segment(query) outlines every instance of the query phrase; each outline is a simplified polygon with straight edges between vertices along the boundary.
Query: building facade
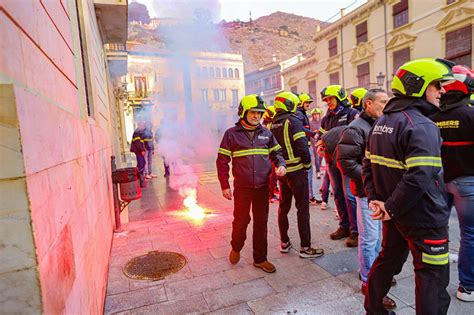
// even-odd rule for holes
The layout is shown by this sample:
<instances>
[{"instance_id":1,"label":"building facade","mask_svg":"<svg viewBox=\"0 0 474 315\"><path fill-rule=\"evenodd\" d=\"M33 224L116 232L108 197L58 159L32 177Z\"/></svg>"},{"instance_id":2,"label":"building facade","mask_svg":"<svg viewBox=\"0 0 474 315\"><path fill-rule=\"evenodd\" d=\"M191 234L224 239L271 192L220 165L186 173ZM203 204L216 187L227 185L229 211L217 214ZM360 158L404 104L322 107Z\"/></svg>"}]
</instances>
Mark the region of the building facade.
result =
<instances>
[{"instance_id":1,"label":"building facade","mask_svg":"<svg viewBox=\"0 0 474 315\"><path fill-rule=\"evenodd\" d=\"M0 197L0 313L30 314L98 314L103 312L114 219L110 159L111 155L120 155L116 125L118 120L114 92L119 90L108 63L104 43L125 43L127 32L127 0L79 0L74 1L2 1L0 8L0 143Z\"/></svg>"},{"instance_id":2,"label":"building facade","mask_svg":"<svg viewBox=\"0 0 474 315\"><path fill-rule=\"evenodd\" d=\"M388 90L394 73L399 66L408 60L425 57L440 57L449 59L472 67L473 63L472 45L473 36L474 9L470 0L439 0L427 1L401 0L388 0L384 1L371 0L348 14L343 16L338 20L314 35L316 46L315 55L283 70L284 84L300 91L317 90L315 96L319 102L321 89L330 84L340 84L350 90L360 87L383 87Z\"/></svg>"},{"instance_id":3,"label":"building facade","mask_svg":"<svg viewBox=\"0 0 474 315\"><path fill-rule=\"evenodd\" d=\"M231 126L236 117L237 107L245 91L243 71L243 60L240 54L205 52L193 52L186 56L179 56L166 52L146 52L136 45L128 48L128 73L125 79L127 83L129 112L126 116L127 133L130 139L134 124L142 118L151 120L155 126L160 125L160 120L164 118L182 121L199 116L209 116L209 123L214 129L222 131Z\"/></svg>"},{"instance_id":4,"label":"building facade","mask_svg":"<svg viewBox=\"0 0 474 315\"><path fill-rule=\"evenodd\" d=\"M281 67L280 62L274 62L255 71L246 74L245 77L246 94L257 94L261 96L268 106L273 105L276 94L283 90L282 81L281 71Z\"/></svg>"}]
</instances>

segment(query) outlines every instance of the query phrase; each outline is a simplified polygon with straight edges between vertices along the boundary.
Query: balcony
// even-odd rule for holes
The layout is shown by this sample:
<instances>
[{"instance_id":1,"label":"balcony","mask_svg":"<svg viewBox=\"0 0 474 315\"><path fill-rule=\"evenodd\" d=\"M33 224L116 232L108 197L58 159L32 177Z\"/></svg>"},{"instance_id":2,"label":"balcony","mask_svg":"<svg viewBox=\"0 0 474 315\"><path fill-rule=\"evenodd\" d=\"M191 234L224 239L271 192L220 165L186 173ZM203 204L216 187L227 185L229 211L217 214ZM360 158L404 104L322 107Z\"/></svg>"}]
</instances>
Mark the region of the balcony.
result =
<instances>
[{"instance_id":1,"label":"balcony","mask_svg":"<svg viewBox=\"0 0 474 315\"><path fill-rule=\"evenodd\" d=\"M123 76L127 74L127 65L128 67L127 58L128 54L127 53L125 44L113 44L109 43L104 45L107 57L107 60L109 64L109 70L112 77L118 77Z\"/></svg>"},{"instance_id":2,"label":"balcony","mask_svg":"<svg viewBox=\"0 0 474 315\"><path fill-rule=\"evenodd\" d=\"M128 0L93 0L98 22L101 26L104 35L103 39L104 43L125 43L127 38L128 18Z\"/></svg>"}]
</instances>

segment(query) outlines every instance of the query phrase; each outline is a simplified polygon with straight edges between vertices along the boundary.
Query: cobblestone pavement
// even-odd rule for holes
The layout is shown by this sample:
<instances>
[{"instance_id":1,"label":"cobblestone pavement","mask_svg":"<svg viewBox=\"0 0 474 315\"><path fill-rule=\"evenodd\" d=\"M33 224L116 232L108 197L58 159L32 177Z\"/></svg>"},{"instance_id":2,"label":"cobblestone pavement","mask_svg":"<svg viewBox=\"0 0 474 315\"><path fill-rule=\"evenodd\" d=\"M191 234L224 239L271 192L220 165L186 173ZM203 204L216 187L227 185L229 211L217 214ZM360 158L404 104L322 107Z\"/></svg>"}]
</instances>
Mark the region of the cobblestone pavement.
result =
<instances>
[{"instance_id":1,"label":"cobblestone pavement","mask_svg":"<svg viewBox=\"0 0 474 315\"><path fill-rule=\"evenodd\" d=\"M191 313L224 314L364 314L363 297L359 292L357 249L348 249L342 241L333 241L327 236L338 227L333 202L330 209L322 211L319 206L311 206L312 246L325 248L325 256L313 260L301 259L294 249L287 254L279 253L279 237L277 221L277 204L271 204L268 227L268 259L277 266L277 273L267 274L252 266L251 223L247 232L248 237L242 253L242 260L236 265L231 265L228 260L233 204L222 197L213 167L201 167L199 172L198 203L212 213L199 222L180 215L182 208L182 197L176 192L167 187L167 181L163 178L154 179L143 192L143 198L130 205L130 222L124 226L125 232L115 234L111 256L105 310L105 314L180 314ZM183 254L187 259L187 265L176 273L158 281L134 280L127 278L122 272L123 265L131 258L152 250L173 251ZM396 314L414 314L414 281L413 268L410 257L400 275L396 276L399 284L391 289L390 295L398 304ZM451 279L448 290L452 298L449 314L474 314L474 304L460 302L454 297L457 287L457 268L455 263L451 263ZM451 251L456 254L459 244L459 230L456 216L453 212L451 223ZM298 245L299 239L296 227L296 210L290 212L290 237ZM319 188L319 181L314 185Z\"/></svg>"}]
</instances>

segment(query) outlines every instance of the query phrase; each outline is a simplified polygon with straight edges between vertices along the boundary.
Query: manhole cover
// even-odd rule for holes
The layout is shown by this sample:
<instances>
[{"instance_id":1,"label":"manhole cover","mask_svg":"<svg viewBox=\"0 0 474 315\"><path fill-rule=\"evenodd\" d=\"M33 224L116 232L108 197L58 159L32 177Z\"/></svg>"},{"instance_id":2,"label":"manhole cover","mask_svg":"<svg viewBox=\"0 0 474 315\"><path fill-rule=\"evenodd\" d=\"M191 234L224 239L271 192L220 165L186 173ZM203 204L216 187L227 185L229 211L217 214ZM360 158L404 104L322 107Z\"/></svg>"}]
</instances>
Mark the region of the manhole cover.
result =
<instances>
[{"instance_id":1,"label":"manhole cover","mask_svg":"<svg viewBox=\"0 0 474 315\"><path fill-rule=\"evenodd\" d=\"M133 279L146 280L158 280L162 279L168 275L176 272L183 268L186 263L186 258L182 255L177 253L171 252L150 251L147 254L133 258L124 266L123 271L126 276Z\"/></svg>"}]
</instances>

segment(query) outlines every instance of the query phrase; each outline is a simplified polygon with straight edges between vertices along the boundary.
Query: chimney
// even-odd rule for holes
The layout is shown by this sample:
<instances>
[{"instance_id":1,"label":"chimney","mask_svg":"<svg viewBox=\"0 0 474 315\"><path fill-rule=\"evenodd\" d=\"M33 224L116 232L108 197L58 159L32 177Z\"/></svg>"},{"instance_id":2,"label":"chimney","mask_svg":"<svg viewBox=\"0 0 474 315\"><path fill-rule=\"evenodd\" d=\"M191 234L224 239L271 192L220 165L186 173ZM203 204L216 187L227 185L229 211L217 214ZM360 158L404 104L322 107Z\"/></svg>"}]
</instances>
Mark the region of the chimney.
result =
<instances>
[{"instance_id":1,"label":"chimney","mask_svg":"<svg viewBox=\"0 0 474 315\"><path fill-rule=\"evenodd\" d=\"M341 18L345 16L346 15L345 8L341 8L340 11Z\"/></svg>"},{"instance_id":2,"label":"chimney","mask_svg":"<svg viewBox=\"0 0 474 315\"><path fill-rule=\"evenodd\" d=\"M316 24L316 33L319 33L321 29L320 24Z\"/></svg>"}]
</instances>

